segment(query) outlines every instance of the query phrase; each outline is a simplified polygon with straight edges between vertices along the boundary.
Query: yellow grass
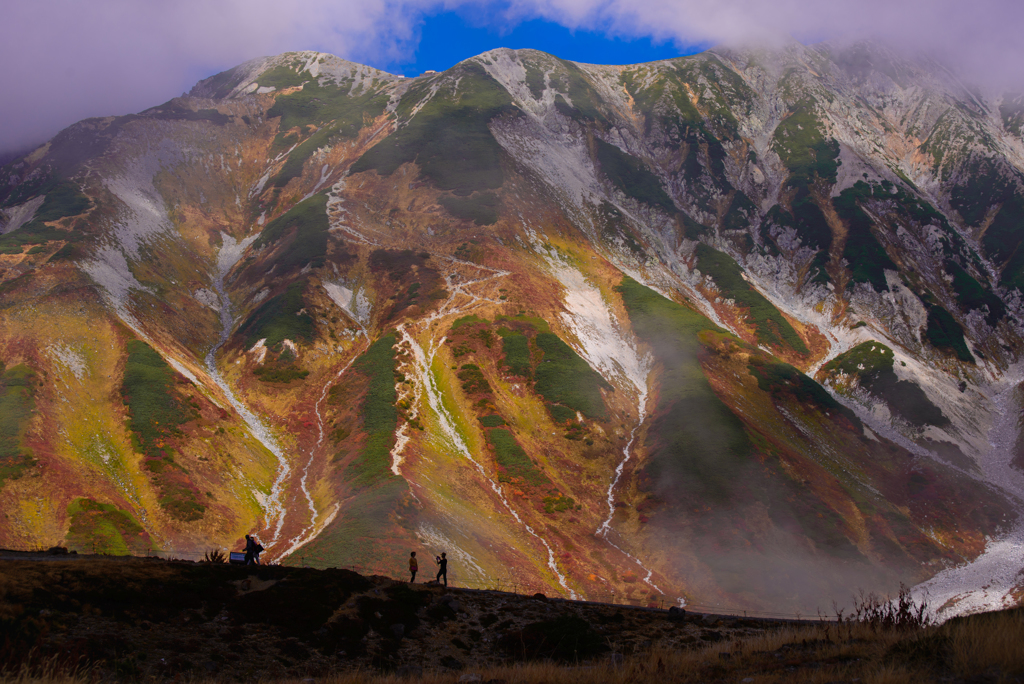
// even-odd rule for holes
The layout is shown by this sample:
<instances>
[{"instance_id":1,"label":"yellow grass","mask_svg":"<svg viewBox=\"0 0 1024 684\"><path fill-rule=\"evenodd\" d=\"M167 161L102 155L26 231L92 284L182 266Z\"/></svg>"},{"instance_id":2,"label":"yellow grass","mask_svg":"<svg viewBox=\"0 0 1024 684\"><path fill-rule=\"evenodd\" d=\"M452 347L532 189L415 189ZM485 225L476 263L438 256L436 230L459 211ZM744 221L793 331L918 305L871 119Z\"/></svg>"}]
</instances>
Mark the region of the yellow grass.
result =
<instances>
[{"instance_id":1,"label":"yellow grass","mask_svg":"<svg viewBox=\"0 0 1024 684\"><path fill-rule=\"evenodd\" d=\"M499 681L509 684L626 684L634 682L693 682L720 681L759 684L859 682L866 684L903 684L984 676L986 682L1014 682L1024 675L1024 610L1018 609L951 621L944 625L914 630L881 630L864 623L824 624L805 626L782 626L770 632L685 650L658 648L623 658L614 655L591 662L566 665L546 661L476 669L470 665L463 671L421 671L414 667L391 673L363 671L333 674L316 678L316 684L396 684L413 681L428 684L450 684L461 681ZM35 668L0 675L3 684L78 684L90 681L89 669L81 668L66 673L52 661ZM266 684L309 684L309 679L265 679Z\"/></svg>"}]
</instances>

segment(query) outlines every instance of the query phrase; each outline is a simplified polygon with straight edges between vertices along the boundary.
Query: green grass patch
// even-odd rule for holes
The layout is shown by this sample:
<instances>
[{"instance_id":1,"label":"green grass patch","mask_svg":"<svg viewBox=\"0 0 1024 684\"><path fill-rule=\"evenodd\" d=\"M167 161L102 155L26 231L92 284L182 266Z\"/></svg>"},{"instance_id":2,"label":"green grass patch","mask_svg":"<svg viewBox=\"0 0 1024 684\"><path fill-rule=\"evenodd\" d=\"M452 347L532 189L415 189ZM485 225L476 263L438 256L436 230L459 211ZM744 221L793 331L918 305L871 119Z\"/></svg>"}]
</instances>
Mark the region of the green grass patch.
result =
<instances>
[{"instance_id":1,"label":"green grass patch","mask_svg":"<svg viewBox=\"0 0 1024 684\"><path fill-rule=\"evenodd\" d=\"M35 410L35 387L38 381L35 372L23 363L7 369L0 361L0 488L6 481L23 476L26 470L37 462L31 451L22 444L27 425Z\"/></svg>"},{"instance_id":2,"label":"green grass patch","mask_svg":"<svg viewBox=\"0 0 1024 684\"><path fill-rule=\"evenodd\" d=\"M470 325L481 324L479 323L487 324L490 322L473 314L471 314L455 320L452 324L450 329L454 331L464 326Z\"/></svg>"},{"instance_id":3,"label":"green grass patch","mask_svg":"<svg viewBox=\"0 0 1024 684\"><path fill-rule=\"evenodd\" d=\"M457 375L462 384L461 385L466 394L472 394L491 393L491 388L485 377L479 367L474 364L463 364Z\"/></svg>"},{"instance_id":4,"label":"green grass patch","mask_svg":"<svg viewBox=\"0 0 1024 684\"><path fill-rule=\"evenodd\" d=\"M260 87L272 87L279 90L298 86L313 78L310 73L298 67L299 63L295 62L292 66L286 65L280 65L267 70L258 76L257 82Z\"/></svg>"},{"instance_id":5,"label":"green grass patch","mask_svg":"<svg viewBox=\"0 0 1024 684\"><path fill-rule=\"evenodd\" d=\"M614 145L595 138L596 156L602 171L612 183L628 196L640 202L659 209L670 215L675 215L679 210L664 189L658 176L653 173L638 159L622 151Z\"/></svg>"},{"instance_id":6,"label":"green grass patch","mask_svg":"<svg viewBox=\"0 0 1024 684\"><path fill-rule=\"evenodd\" d=\"M969 363L976 363L966 344L962 327L947 310L940 306L934 305L929 308L927 322L926 337L930 344L938 349L953 352L959 360Z\"/></svg>"},{"instance_id":7,"label":"green grass patch","mask_svg":"<svg viewBox=\"0 0 1024 684\"><path fill-rule=\"evenodd\" d=\"M451 196L443 196L438 199L441 205L454 216L458 218L472 221L477 225L493 225L498 221L501 204L500 198L494 192L479 192L467 197Z\"/></svg>"},{"instance_id":8,"label":"green grass patch","mask_svg":"<svg viewBox=\"0 0 1024 684\"><path fill-rule=\"evenodd\" d=\"M275 255L274 264L286 274L303 268L309 265L315 268L321 268L325 263L330 225L327 213L327 194L317 194L297 204L287 212L266 225L254 244L255 249L284 242L284 247Z\"/></svg>"},{"instance_id":9,"label":"green grass patch","mask_svg":"<svg viewBox=\"0 0 1024 684\"><path fill-rule=\"evenodd\" d=\"M176 478L165 478L160 483L161 496L157 499L161 507L172 517L180 521L189 522L201 519L207 507L198 501L196 493L191 487L182 482L180 476Z\"/></svg>"},{"instance_id":10,"label":"green grass patch","mask_svg":"<svg viewBox=\"0 0 1024 684\"><path fill-rule=\"evenodd\" d=\"M791 204L792 212L789 220L805 244L827 251L832 241L831 231L823 213L811 194L811 187L818 179L833 185L837 179L839 144L833 139L824 137L811 100L803 100L796 105L792 113L781 122L774 132L772 145L791 174L786 186L797 189ZM827 282L825 271L820 268L816 278Z\"/></svg>"},{"instance_id":11,"label":"green grass patch","mask_svg":"<svg viewBox=\"0 0 1024 684\"><path fill-rule=\"evenodd\" d=\"M142 555L147 550L148 542L143 541L144 530L130 513L121 510L111 504L104 504L88 498L75 498L67 507L69 522L67 544L71 549L85 552L119 556L128 555Z\"/></svg>"},{"instance_id":12,"label":"green grass patch","mask_svg":"<svg viewBox=\"0 0 1024 684\"><path fill-rule=\"evenodd\" d=\"M756 217L759 213L757 207L746 194L741 191L737 190L730 205L730 207L722 219L722 230L745 230L750 227L752 218Z\"/></svg>"},{"instance_id":13,"label":"green grass patch","mask_svg":"<svg viewBox=\"0 0 1024 684\"><path fill-rule=\"evenodd\" d=\"M270 181L270 187L280 188L286 186L288 182L297 177L301 176L306 161L314 154L316 150L327 145L334 130L326 127L317 131L308 139L291 151L281 169ZM289 140L293 139L295 135L289 135L282 139L283 143L287 144Z\"/></svg>"},{"instance_id":14,"label":"green grass patch","mask_svg":"<svg viewBox=\"0 0 1024 684\"><path fill-rule=\"evenodd\" d=\"M391 476L380 480L374 487L357 490L333 523L303 548L297 556L302 557L316 566L325 567L354 566L368 568L378 567L382 558L393 557L395 551L388 540L382 539L382 531L387 530L397 511L401 509L401 498L408 490L408 486L402 478Z\"/></svg>"},{"instance_id":15,"label":"green grass patch","mask_svg":"<svg viewBox=\"0 0 1024 684\"><path fill-rule=\"evenodd\" d=\"M154 482L160 493L158 503L172 517L185 522L201 519L206 507L200 503L182 468L173 461L174 450L168 442L181 435L179 426L197 417L197 412L181 398L175 388L176 374L157 352L145 342L134 340L128 342L121 394L130 414L128 425L135 449L146 456L145 466L154 476Z\"/></svg>"},{"instance_id":16,"label":"green grass patch","mask_svg":"<svg viewBox=\"0 0 1024 684\"><path fill-rule=\"evenodd\" d=\"M389 99L387 94L367 89L357 96L349 93L351 81L345 81L338 85L331 83L321 85L318 80L305 75L310 78L301 91L277 97L274 104L267 112L268 117L281 117L279 129L285 131L308 124L321 125L330 123L331 133L343 138L355 138L363 126L364 120L379 117L383 112Z\"/></svg>"},{"instance_id":17,"label":"green grass patch","mask_svg":"<svg viewBox=\"0 0 1024 684\"><path fill-rule=\"evenodd\" d=\"M488 129L488 122L496 116L517 111L506 91L479 64L467 63L455 67L452 75L460 78L457 93L439 91L401 128L369 150L352 165L351 173L375 170L382 175L391 175L402 163L417 162L422 176L442 190L449 190L460 196L500 187L504 180L500 162L502 150ZM398 109L400 113L408 111L427 94L420 88L411 88L403 97Z\"/></svg>"},{"instance_id":18,"label":"green grass patch","mask_svg":"<svg viewBox=\"0 0 1024 684\"><path fill-rule=\"evenodd\" d=\"M757 379L759 388L777 397L781 395L790 395L803 404L827 411L835 411L847 418L855 426L859 428L863 424L853 411L841 404L816 382L789 364L751 355L748 364L748 371Z\"/></svg>"},{"instance_id":19,"label":"green grass patch","mask_svg":"<svg viewBox=\"0 0 1024 684\"><path fill-rule=\"evenodd\" d=\"M985 252L1000 269L1000 284L1024 290L1024 250L1022 246L1022 235L1019 227L1024 221L1024 197L1019 189L1024 177L1018 170L994 159L973 155L968 163L961 166L958 173L964 180L951 188L949 192L950 204L969 226L980 226L995 206L996 210L981 240ZM948 241L960 242L955 232L947 228L944 221L938 224L943 225ZM983 270L980 263L974 263L975 270L979 272ZM969 251L966 247L959 245L961 253Z\"/></svg>"},{"instance_id":20,"label":"green grass patch","mask_svg":"<svg viewBox=\"0 0 1024 684\"><path fill-rule=\"evenodd\" d=\"M540 332L551 332L550 327L546 321L539 317L523 314L515 316L498 316L496 322L504 320L511 322L524 323L530 326Z\"/></svg>"},{"instance_id":21,"label":"green grass patch","mask_svg":"<svg viewBox=\"0 0 1024 684\"><path fill-rule=\"evenodd\" d=\"M564 115L581 122L605 122L606 118L600 110L599 105L601 97L589 82L581 69L576 65L569 61L557 59L562 69L556 69L550 76L552 86L556 89L567 94L572 103L570 106L560 94L556 95L555 104L557 110Z\"/></svg>"},{"instance_id":22,"label":"green grass patch","mask_svg":"<svg viewBox=\"0 0 1024 684\"><path fill-rule=\"evenodd\" d=\"M541 486L550 484L550 480L537 468L509 430L502 428L494 428L486 432L488 442L494 447L496 461L506 473L499 475L499 481L512 482L521 481L532 486Z\"/></svg>"},{"instance_id":23,"label":"green grass patch","mask_svg":"<svg viewBox=\"0 0 1024 684\"><path fill-rule=\"evenodd\" d=\"M603 419L607 417L607 410L600 389L611 390L611 386L595 371L570 347L555 334L547 332L537 334L535 340L544 355L535 371L535 390L551 404L561 404L590 418Z\"/></svg>"},{"instance_id":24,"label":"green grass patch","mask_svg":"<svg viewBox=\"0 0 1024 684\"><path fill-rule=\"evenodd\" d=\"M981 224L992 207L1006 202L1016 195L1016 181L1015 174L999 167L995 161L987 158L973 158L963 171L964 183L953 186L950 190L950 204L969 226L977 226Z\"/></svg>"},{"instance_id":25,"label":"green grass patch","mask_svg":"<svg viewBox=\"0 0 1024 684\"><path fill-rule=\"evenodd\" d=\"M894 354L890 348L878 341L867 341L836 357L821 369L828 374L843 374L856 378L860 386L886 402L892 411L917 427L929 424L942 427L949 424L949 420L928 398L921 388L913 382L899 379L893 370Z\"/></svg>"},{"instance_id":26,"label":"green grass patch","mask_svg":"<svg viewBox=\"0 0 1024 684\"><path fill-rule=\"evenodd\" d=\"M506 424L505 420L499 415L489 415L477 418L484 428L493 428L502 426Z\"/></svg>"},{"instance_id":27,"label":"green grass patch","mask_svg":"<svg viewBox=\"0 0 1024 684\"><path fill-rule=\"evenodd\" d=\"M714 58L703 57L696 60L678 60L672 70L664 70L652 78L643 66L622 72L621 82L633 97L637 108L644 113L645 133L651 135L655 122L659 124L668 145L681 153L681 173L687 187L688 198L703 212L714 215L719 211L717 204L721 197L737 193L726 174L725 163L728 156L721 139L733 140L737 138L737 122L731 108L750 90L733 73ZM743 195L739 192L739 198L721 219L722 229L739 229L745 226L756 212L748 214ZM683 228L687 239L697 239L711 230L686 217ZM699 92L706 115L698 111L690 99L690 92Z\"/></svg>"},{"instance_id":28,"label":"green grass patch","mask_svg":"<svg viewBox=\"0 0 1024 684\"><path fill-rule=\"evenodd\" d=\"M851 272L851 284L858 282L868 282L876 292L888 291L884 270L898 271L897 267L892 261L872 231L872 221L859 204L872 196L870 187L862 181L858 181L854 186L841 192L839 196L833 199L833 203L839 216L848 222L847 238L842 257L848 261Z\"/></svg>"},{"instance_id":29,"label":"green grass patch","mask_svg":"<svg viewBox=\"0 0 1024 684\"><path fill-rule=\"evenodd\" d=\"M298 281L290 284L285 291L263 302L246 320L240 327L238 333L245 336L245 347L249 348L259 340L265 338L265 345L272 350L277 350L286 338L296 342L310 343L313 339L314 323L312 316L303 312L305 305L303 298L305 281Z\"/></svg>"},{"instance_id":30,"label":"green grass patch","mask_svg":"<svg viewBox=\"0 0 1024 684\"><path fill-rule=\"evenodd\" d=\"M1005 316L1006 310L1003 301L988 288L984 286L957 263L948 259L945 264L946 269L953 277L952 286L961 305L967 311L975 309L987 309L986 322L993 327Z\"/></svg>"},{"instance_id":31,"label":"green grass patch","mask_svg":"<svg viewBox=\"0 0 1024 684\"><path fill-rule=\"evenodd\" d=\"M367 440L362 450L350 465L347 475L356 486L365 487L380 484L395 476L390 471L390 451L394 444L397 421L395 378L395 353L393 348L397 341L396 335L392 333L378 339L354 362L354 368L368 378L369 384L361 408L362 429L367 433Z\"/></svg>"},{"instance_id":32,"label":"green grass patch","mask_svg":"<svg viewBox=\"0 0 1024 684\"><path fill-rule=\"evenodd\" d=\"M504 357L504 363L509 374L518 376L529 380L533 377L529 339L523 332L511 331L507 334L502 335L502 349Z\"/></svg>"},{"instance_id":33,"label":"green grass patch","mask_svg":"<svg viewBox=\"0 0 1024 684\"><path fill-rule=\"evenodd\" d=\"M523 64L526 71L525 81L531 93L535 99L539 100L542 96L545 89L545 71L537 66L533 61L528 60L524 60Z\"/></svg>"},{"instance_id":34,"label":"green grass patch","mask_svg":"<svg viewBox=\"0 0 1024 684\"><path fill-rule=\"evenodd\" d=\"M542 499L543 506L546 513L550 514L563 512L569 510L573 510L576 506L576 502L572 497L568 497L559 492L553 492L552 494Z\"/></svg>"},{"instance_id":35,"label":"green grass patch","mask_svg":"<svg viewBox=\"0 0 1024 684\"><path fill-rule=\"evenodd\" d=\"M274 105L268 112L268 117L280 117L279 134L274 143L274 150L287 148L295 138L292 129L313 125L320 127L310 138L293 149L281 170L271 181L271 187L283 187L292 179L301 175L304 165L317 149L330 145L338 139L351 139L356 137L367 119L372 119L381 115L388 101L388 95L368 91L356 96L350 95L348 91L352 81L345 81L340 86L332 84L322 85L314 78L297 92L277 97Z\"/></svg>"},{"instance_id":36,"label":"green grass patch","mask_svg":"<svg viewBox=\"0 0 1024 684\"><path fill-rule=\"evenodd\" d=\"M733 299L737 305L747 309L750 320L754 325L757 341L768 345L787 346L801 354L810 353L806 345L789 323L774 306L742 277L742 269L729 255L700 243L696 248L697 265L701 272L711 276L725 298Z\"/></svg>"},{"instance_id":37,"label":"green grass patch","mask_svg":"<svg viewBox=\"0 0 1024 684\"><path fill-rule=\"evenodd\" d=\"M798 234L808 246L817 247L824 251L828 250L833 239L831 229L823 212L810 194L806 187L799 187L792 203L792 218L793 224Z\"/></svg>"},{"instance_id":38,"label":"green grass patch","mask_svg":"<svg viewBox=\"0 0 1024 684\"><path fill-rule=\"evenodd\" d=\"M689 503L705 502L726 503L742 488L743 474L756 463L753 457L754 448L739 418L718 398L705 377L699 359L701 345L697 335L706 329L724 333L704 317L675 303L626 277L618 287L637 336L651 346L655 357L662 367L656 404L651 420L647 442L650 450L647 464L643 468L642 484L646 490L675 497L681 496Z\"/></svg>"},{"instance_id":39,"label":"green grass patch","mask_svg":"<svg viewBox=\"0 0 1024 684\"><path fill-rule=\"evenodd\" d=\"M254 370L253 374L262 381L269 383L287 384L297 380L303 380L309 375L309 371L303 369L295 363L280 364L278 363L268 363Z\"/></svg>"},{"instance_id":40,"label":"green grass patch","mask_svg":"<svg viewBox=\"0 0 1024 684\"><path fill-rule=\"evenodd\" d=\"M31 220L17 230L0 236L0 253L16 254L21 252L24 245L40 245L53 240L77 240L82 237L73 231L68 231L50 227L46 223L81 214L89 210L91 203L88 197L81 193L76 185L69 181L55 179L45 184L41 189L45 191L45 199Z\"/></svg>"},{"instance_id":41,"label":"green grass patch","mask_svg":"<svg viewBox=\"0 0 1024 684\"><path fill-rule=\"evenodd\" d=\"M834 185L837 179L839 147L838 141L823 135L821 126L816 114L813 100L804 100L796 104L791 114L781 121L773 135L772 146L792 174L788 185L794 187L812 182L815 177Z\"/></svg>"},{"instance_id":42,"label":"green grass patch","mask_svg":"<svg viewBox=\"0 0 1024 684\"><path fill-rule=\"evenodd\" d=\"M149 457L163 458L165 450L165 442L180 434L179 426L195 418L195 411L175 391L176 373L152 347L140 340L130 340L127 345L127 355L121 387L122 398L128 409L130 418L128 424L137 450Z\"/></svg>"},{"instance_id":43,"label":"green grass patch","mask_svg":"<svg viewBox=\"0 0 1024 684\"><path fill-rule=\"evenodd\" d=\"M554 404L545 404L554 422L562 424L571 421L575 421L578 413L574 410L565 406Z\"/></svg>"}]
</instances>

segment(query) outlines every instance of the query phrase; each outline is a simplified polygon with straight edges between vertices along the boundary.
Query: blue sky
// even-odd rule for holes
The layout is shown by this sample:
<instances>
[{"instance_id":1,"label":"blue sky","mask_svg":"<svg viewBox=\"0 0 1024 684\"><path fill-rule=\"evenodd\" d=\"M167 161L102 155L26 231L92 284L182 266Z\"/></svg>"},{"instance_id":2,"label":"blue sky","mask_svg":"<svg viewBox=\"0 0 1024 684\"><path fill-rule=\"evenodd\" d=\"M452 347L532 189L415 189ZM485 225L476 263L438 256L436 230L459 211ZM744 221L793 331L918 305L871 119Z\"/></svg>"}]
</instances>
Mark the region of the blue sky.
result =
<instances>
[{"instance_id":1,"label":"blue sky","mask_svg":"<svg viewBox=\"0 0 1024 684\"><path fill-rule=\"evenodd\" d=\"M465 59L499 47L537 49L571 61L602 64L633 64L696 54L711 45L681 45L671 41L656 42L650 38L628 39L609 36L606 32L570 29L551 21L535 19L524 22L503 33L492 25L482 25L455 12L445 12L426 17L421 28L421 36L413 57L373 65L391 72L414 76L428 69L442 71Z\"/></svg>"}]
</instances>

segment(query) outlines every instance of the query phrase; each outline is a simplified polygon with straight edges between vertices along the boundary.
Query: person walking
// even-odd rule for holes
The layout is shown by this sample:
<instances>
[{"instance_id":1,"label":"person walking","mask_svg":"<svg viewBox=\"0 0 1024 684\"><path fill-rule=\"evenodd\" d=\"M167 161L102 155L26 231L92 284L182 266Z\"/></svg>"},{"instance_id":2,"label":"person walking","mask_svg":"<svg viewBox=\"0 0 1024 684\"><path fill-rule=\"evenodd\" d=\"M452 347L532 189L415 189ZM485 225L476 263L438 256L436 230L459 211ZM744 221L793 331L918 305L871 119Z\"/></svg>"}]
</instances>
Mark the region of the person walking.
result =
<instances>
[{"instance_id":1,"label":"person walking","mask_svg":"<svg viewBox=\"0 0 1024 684\"><path fill-rule=\"evenodd\" d=\"M435 558L436 562L439 567L436 579L436 581L440 582L442 577L444 578L444 585L447 589L447 564L446 553L442 552L440 556Z\"/></svg>"},{"instance_id":2,"label":"person walking","mask_svg":"<svg viewBox=\"0 0 1024 684\"><path fill-rule=\"evenodd\" d=\"M409 569L411 576L409 582L414 584L415 579L418 569L418 562L416 558L416 552L412 551L410 555L409 562Z\"/></svg>"}]
</instances>

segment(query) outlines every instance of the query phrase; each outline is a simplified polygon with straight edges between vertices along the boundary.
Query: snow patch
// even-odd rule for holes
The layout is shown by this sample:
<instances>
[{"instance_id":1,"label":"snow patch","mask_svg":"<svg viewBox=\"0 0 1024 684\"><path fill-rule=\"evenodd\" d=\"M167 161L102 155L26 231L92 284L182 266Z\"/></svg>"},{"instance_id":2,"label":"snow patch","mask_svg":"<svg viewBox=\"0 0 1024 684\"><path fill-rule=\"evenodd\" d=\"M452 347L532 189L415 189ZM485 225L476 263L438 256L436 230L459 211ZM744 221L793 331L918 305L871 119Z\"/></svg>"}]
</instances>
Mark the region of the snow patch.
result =
<instances>
[{"instance_id":1,"label":"snow patch","mask_svg":"<svg viewBox=\"0 0 1024 684\"><path fill-rule=\"evenodd\" d=\"M107 244L99 247L93 260L82 262L81 266L85 273L101 288L104 299L120 318L136 330L141 326L128 309L131 291L136 290L151 293L150 289L138 282L131 270L123 252L112 245Z\"/></svg>"},{"instance_id":2,"label":"snow patch","mask_svg":"<svg viewBox=\"0 0 1024 684\"><path fill-rule=\"evenodd\" d=\"M60 344L47 347L47 354L74 374L76 378L81 381L89 374L87 363L85 357L77 351L64 344Z\"/></svg>"},{"instance_id":3,"label":"snow patch","mask_svg":"<svg viewBox=\"0 0 1024 684\"><path fill-rule=\"evenodd\" d=\"M637 352L637 343L611 315L611 310L599 288L587 281L586 277L566 259L552 250L546 250L545 257L551 272L564 288L564 303L567 311L560 316L562 322L576 339L580 355L609 382L631 385L635 395L647 394L647 379L651 366L651 360Z\"/></svg>"},{"instance_id":4,"label":"snow patch","mask_svg":"<svg viewBox=\"0 0 1024 684\"><path fill-rule=\"evenodd\" d=\"M360 326L365 336L365 328L370 324L372 308L371 303L365 295L365 289L357 285L353 285L351 289L342 282L324 282L323 287L332 301Z\"/></svg>"},{"instance_id":5,"label":"snow patch","mask_svg":"<svg viewBox=\"0 0 1024 684\"><path fill-rule=\"evenodd\" d=\"M262 338L249 349L246 353L254 353L256 356L256 362L261 365L263 364L268 350L265 344L266 338Z\"/></svg>"},{"instance_id":6,"label":"snow patch","mask_svg":"<svg viewBox=\"0 0 1024 684\"><path fill-rule=\"evenodd\" d=\"M282 499L284 483L291 472L291 466L270 430L261 420L240 401L216 366L216 353L228 340L235 321L230 300L224 287L224 278L241 256L247 246L256 236L238 242L224 232L217 262L217 271L213 285L221 300L220 316L221 332L219 340L209 351L204 359L207 372L248 427L251 434L277 459L278 469L268 495L253 489L252 494L264 511L268 528L273 527L267 546L268 551L278 542L287 511Z\"/></svg>"},{"instance_id":7,"label":"snow patch","mask_svg":"<svg viewBox=\"0 0 1024 684\"><path fill-rule=\"evenodd\" d=\"M1020 402L1017 397L1018 388L1024 380L1024 363L1019 363L1008 370L990 398L996 418L988 432L989 449L976 460L987 481L1007 495L1016 506L1018 518L1007 532L989 541L984 552L972 562L945 570L913 588L914 597L926 600L933 607L933 615L942 621L960 615L1002 608L1014 604L1014 592L1022 586L1021 570L1024 564L1024 474L1012 465L1019 429Z\"/></svg>"}]
</instances>

